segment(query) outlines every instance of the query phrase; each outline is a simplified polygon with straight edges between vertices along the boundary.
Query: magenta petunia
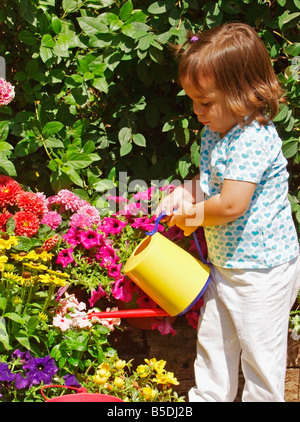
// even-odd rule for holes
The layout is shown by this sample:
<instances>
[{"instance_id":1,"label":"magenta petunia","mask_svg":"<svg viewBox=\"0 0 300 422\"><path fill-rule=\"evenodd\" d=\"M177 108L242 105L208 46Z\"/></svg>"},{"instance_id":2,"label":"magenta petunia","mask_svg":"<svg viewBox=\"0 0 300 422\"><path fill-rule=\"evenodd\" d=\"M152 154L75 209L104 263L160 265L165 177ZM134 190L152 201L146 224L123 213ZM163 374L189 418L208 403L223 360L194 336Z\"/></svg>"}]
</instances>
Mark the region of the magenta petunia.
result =
<instances>
[{"instance_id":1,"label":"magenta petunia","mask_svg":"<svg viewBox=\"0 0 300 422\"><path fill-rule=\"evenodd\" d=\"M90 249L94 247L97 247L101 245L101 240L103 236L104 235L96 232L97 231L90 230L85 231L81 232L79 236L81 244L85 249Z\"/></svg>"},{"instance_id":2,"label":"magenta petunia","mask_svg":"<svg viewBox=\"0 0 300 422\"><path fill-rule=\"evenodd\" d=\"M111 291L113 297L127 303L131 301L133 297L133 294L136 288L135 284L129 279L124 275L121 278L115 282Z\"/></svg>"},{"instance_id":3,"label":"magenta petunia","mask_svg":"<svg viewBox=\"0 0 300 422\"><path fill-rule=\"evenodd\" d=\"M117 218L109 217L104 217L103 222L99 229L104 232L106 236L119 234L127 224L127 222L122 221Z\"/></svg>"},{"instance_id":4,"label":"magenta petunia","mask_svg":"<svg viewBox=\"0 0 300 422\"><path fill-rule=\"evenodd\" d=\"M66 249L60 251L57 257L56 263L59 264L61 264L63 268L67 267L70 263L74 262L74 259L72 254L73 252L73 247Z\"/></svg>"},{"instance_id":5,"label":"magenta petunia","mask_svg":"<svg viewBox=\"0 0 300 422\"><path fill-rule=\"evenodd\" d=\"M106 296L106 293L101 286L100 284L98 287L98 290L94 290L91 295L91 298L89 300L90 306L93 307L94 307L95 303L100 299L105 296Z\"/></svg>"},{"instance_id":6,"label":"magenta petunia","mask_svg":"<svg viewBox=\"0 0 300 422\"><path fill-rule=\"evenodd\" d=\"M124 265L121 263L119 264L114 264L108 267L108 275L116 280L120 278L121 274L122 265Z\"/></svg>"}]
</instances>

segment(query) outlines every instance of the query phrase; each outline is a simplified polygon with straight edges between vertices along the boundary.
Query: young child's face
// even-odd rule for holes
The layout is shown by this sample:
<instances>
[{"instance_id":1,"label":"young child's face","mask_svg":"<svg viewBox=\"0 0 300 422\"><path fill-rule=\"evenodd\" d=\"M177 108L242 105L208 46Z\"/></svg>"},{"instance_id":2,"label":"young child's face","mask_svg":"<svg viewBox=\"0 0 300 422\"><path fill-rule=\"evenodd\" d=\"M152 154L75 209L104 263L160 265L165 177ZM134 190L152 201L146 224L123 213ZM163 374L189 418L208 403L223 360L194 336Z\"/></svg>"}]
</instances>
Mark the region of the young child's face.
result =
<instances>
[{"instance_id":1,"label":"young child's face","mask_svg":"<svg viewBox=\"0 0 300 422\"><path fill-rule=\"evenodd\" d=\"M213 131L219 132L222 137L233 127L238 123L228 108L224 95L221 90L215 88L214 80L210 79L201 81L201 92L187 77L181 81L181 84L186 93L193 101L193 108L199 122L209 126L209 128Z\"/></svg>"}]
</instances>

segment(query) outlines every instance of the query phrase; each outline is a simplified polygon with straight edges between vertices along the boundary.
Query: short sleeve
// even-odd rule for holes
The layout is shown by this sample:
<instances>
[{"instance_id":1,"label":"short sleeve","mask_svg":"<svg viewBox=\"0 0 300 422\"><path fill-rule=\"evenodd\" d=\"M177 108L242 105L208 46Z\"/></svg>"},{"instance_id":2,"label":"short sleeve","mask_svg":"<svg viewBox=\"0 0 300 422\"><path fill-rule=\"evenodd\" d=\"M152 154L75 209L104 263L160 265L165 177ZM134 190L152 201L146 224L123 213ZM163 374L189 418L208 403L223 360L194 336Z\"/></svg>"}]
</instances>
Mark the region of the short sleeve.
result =
<instances>
[{"instance_id":1,"label":"short sleeve","mask_svg":"<svg viewBox=\"0 0 300 422\"><path fill-rule=\"evenodd\" d=\"M257 141L244 136L240 136L232 142L229 146L226 166L224 174L224 179L246 181L256 183L260 182L265 171L270 165L270 160L263 148L259 145Z\"/></svg>"}]
</instances>

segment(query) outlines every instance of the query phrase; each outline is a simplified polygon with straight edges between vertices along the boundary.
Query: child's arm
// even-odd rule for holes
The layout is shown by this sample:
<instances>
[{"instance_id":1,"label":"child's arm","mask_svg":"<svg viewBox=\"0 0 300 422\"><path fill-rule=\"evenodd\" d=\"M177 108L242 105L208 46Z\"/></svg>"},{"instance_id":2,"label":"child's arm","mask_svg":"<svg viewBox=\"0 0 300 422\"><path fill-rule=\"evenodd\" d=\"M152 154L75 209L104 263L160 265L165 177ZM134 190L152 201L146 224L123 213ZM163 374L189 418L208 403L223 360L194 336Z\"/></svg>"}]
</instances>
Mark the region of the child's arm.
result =
<instances>
[{"instance_id":1,"label":"child's arm","mask_svg":"<svg viewBox=\"0 0 300 422\"><path fill-rule=\"evenodd\" d=\"M221 193L210 198L192 205L185 202L181 208L172 215L168 222L169 227L175 225L181 228L186 236L190 235L198 226L212 226L225 224L235 220L244 214L248 208L257 184L243 181L224 180Z\"/></svg>"}]
</instances>

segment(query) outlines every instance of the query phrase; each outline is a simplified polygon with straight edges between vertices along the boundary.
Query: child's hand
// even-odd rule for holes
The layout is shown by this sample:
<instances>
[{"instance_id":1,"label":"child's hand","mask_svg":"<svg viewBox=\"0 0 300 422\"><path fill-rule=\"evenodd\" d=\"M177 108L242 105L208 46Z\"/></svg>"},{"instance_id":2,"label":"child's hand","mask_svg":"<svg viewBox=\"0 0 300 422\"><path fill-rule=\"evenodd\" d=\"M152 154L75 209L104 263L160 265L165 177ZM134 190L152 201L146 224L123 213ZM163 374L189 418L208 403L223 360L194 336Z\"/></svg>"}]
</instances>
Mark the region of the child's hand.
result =
<instances>
[{"instance_id":1,"label":"child's hand","mask_svg":"<svg viewBox=\"0 0 300 422\"><path fill-rule=\"evenodd\" d=\"M174 211L172 215L167 222L168 226L171 227L175 225L181 229L182 229L185 236L188 236L194 232L200 225L195 225L196 208L191 203L184 201L181 205L181 207Z\"/></svg>"}]
</instances>

